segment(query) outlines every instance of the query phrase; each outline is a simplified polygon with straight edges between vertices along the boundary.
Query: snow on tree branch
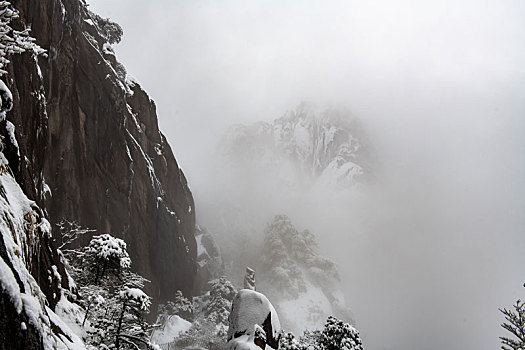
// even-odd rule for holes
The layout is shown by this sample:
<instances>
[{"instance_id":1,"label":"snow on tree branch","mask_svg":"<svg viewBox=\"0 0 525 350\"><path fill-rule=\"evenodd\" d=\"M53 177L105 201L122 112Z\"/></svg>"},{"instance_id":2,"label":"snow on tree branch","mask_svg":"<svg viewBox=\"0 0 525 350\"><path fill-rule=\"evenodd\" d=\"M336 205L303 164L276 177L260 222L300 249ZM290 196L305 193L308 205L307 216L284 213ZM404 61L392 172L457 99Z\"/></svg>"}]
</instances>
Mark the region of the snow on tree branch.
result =
<instances>
[{"instance_id":1,"label":"snow on tree branch","mask_svg":"<svg viewBox=\"0 0 525 350\"><path fill-rule=\"evenodd\" d=\"M136 288L129 288L125 287L119 294L121 298L129 302L135 303L138 308L143 311L149 311L149 306L150 308L151 302L150 297L140 289Z\"/></svg>"},{"instance_id":2,"label":"snow on tree branch","mask_svg":"<svg viewBox=\"0 0 525 350\"><path fill-rule=\"evenodd\" d=\"M507 350L521 350L525 349L525 304L522 300L517 300L516 304L513 306L515 310L499 309L504 315L507 322L500 325L508 331L518 340L505 337L500 337L502 344L502 349Z\"/></svg>"},{"instance_id":3,"label":"snow on tree branch","mask_svg":"<svg viewBox=\"0 0 525 350\"><path fill-rule=\"evenodd\" d=\"M20 31L13 28L10 22L19 17L18 11L12 7L11 3L7 1L0 1L0 76L7 73L4 69L10 61L9 61L8 57L13 54L17 54L29 51L35 55L39 55L45 53L45 50L35 43L36 39L30 36L30 26Z\"/></svg>"}]
</instances>

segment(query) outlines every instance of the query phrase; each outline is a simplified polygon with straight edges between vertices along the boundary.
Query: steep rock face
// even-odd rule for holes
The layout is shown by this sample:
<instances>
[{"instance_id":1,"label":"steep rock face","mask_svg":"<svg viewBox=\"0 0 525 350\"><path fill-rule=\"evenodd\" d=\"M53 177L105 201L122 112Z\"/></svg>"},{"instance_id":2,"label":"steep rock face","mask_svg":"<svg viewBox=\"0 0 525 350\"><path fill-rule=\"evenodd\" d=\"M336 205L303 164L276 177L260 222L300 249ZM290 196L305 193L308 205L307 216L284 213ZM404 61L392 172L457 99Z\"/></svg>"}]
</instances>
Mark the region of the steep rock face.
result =
<instances>
[{"instance_id":1,"label":"steep rock face","mask_svg":"<svg viewBox=\"0 0 525 350\"><path fill-rule=\"evenodd\" d=\"M190 293L196 269L196 246L193 233L195 225L193 198L182 173L165 138L159 130L154 103L140 86L126 76L125 70L117 61L97 20L80 0L52 0L40 1L20 0L14 2L23 23L30 25L39 45L47 50L47 57L34 58L25 54L15 58L9 68L8 84L14 95L14 110L7 117L15 126L20 152L20 161L15 167L15 175L25 192L47 211L52 225L65 219L126 239L133 263L132 268L153 282L146 289L158 301L168 298L178 289ZM90 237L85 237L78 244L86 244Z\"/></svg>"},{"instance_id":2,"label":"steep rock face","mask_svg":"<svg viewBox=\"0 0 525 350\"><path fill-rule=\"evenodd\" d=\"M82 341L59 318L53 310L62 296L61 285L67 288L67 280L58 256L50 242L50 225L37 205L27 198L9 170L9 166L4 154L0 152L0 345L0 349L67 349L82 348Z\"/></svg>"},{"instance_id":3,"label":"steep rock face","mask_svg":"<svg viewBox=\"0 0 525 350\"><path fill-rule=\"evenodd\" d=\"M11 108L12 97L10 92L3 82L0 83L0 250L0 349L37 349L41 348L50 349L82 348L82 342L57 316L53 311L63 295L62 290L68 288L68 280L58 253L51 241L51 227L43 212L34 201L29 200L13 176L14 171L19 163L19 154L18 143L14 134L13 124L5 120L5 112ZM11 166L3 152L10 156L15 163Z\"/></svg>"},{"instance_id":4,"label":"steep rock face","mask_svg":"<svg viewBox=\"0 0 525 350\"><path fill-rule=\"evenodd\" d=\"M218 278L224 274L225 269L220 250L212 234L204 227L197 225L195 231L195 236L197 244L197 262L198 266L197 271L197 275L194 284L194 288L195 294L200 294L211 279Z\"/></svg>"}]
</instances>

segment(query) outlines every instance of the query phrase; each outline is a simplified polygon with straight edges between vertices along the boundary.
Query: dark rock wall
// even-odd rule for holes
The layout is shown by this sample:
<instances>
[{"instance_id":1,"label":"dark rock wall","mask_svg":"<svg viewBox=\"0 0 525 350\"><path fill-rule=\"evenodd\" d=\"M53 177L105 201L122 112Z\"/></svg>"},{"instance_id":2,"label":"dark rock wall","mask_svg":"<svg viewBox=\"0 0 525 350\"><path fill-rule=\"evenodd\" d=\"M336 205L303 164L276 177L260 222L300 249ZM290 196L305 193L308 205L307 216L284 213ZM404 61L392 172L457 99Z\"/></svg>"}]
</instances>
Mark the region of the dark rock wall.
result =
<instances>
[{"instance_id":1,"label":"dark rock wall","mask_svg":"<svg viewBox=\"0 0 525 350\"><path fill-rule=\"evenodd\" d=\"M78 0L19 0L12 3L20 12L20 20L31 27L38 44L47 50L47 57L40 56L36 59L27 54L15 56L9 68L7 83L14 96L14 107L7 117L15 126L21 155L19 163L13 166L15 175L27 195L47 211L52 225L65 219L125 239L132 261L132 268L150 280L147 292L158 301L170 298L177 288L190 295L196 269L196 249L194 235L195 219L193 198L186 181L163 134L159 131L154 103L138 84L126 80L125 73L112 54L103 47L105 41L92 21L84 4ZM90 237L86 237L78 244L86 244Z\"/></svg>"}]
</instances>

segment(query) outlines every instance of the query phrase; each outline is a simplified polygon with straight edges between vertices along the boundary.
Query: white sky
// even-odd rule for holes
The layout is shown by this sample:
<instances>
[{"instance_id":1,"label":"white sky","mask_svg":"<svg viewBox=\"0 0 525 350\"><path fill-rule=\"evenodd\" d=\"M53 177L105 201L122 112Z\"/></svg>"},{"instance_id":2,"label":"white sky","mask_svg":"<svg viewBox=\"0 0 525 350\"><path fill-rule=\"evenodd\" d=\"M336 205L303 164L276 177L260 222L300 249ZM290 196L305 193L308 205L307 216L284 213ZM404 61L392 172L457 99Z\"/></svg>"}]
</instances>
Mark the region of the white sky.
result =
<instances>
[{"instance_id":1,"label":"white sky","mask_svg":"<svg viewBox=\"0 0 525 350\"><path fill-rule=\"evenodd\" d=\"M126 35L116 49L118 57L156 101L161 129L166 134L197 198L207 196L198 190L214 179L203 171L205 158L223 130L232 123L275 119L304 100L322 106L340 105L349 109L367 125L382 165L384 187L377 198L377 212L369 212L370 217L380 217L372 231L351 250L358 260L347 261L355 283L349 283L350 302L368 350L493 349L499 346L498 336L504 335L497 308L507 306L524 295L525 237L524 200L525 188L525 1L350 1L246 1L90 0L92 10L121 24ZM345 260L339 255L338 262L344 266Z\"/></svg>"}]
</instances>

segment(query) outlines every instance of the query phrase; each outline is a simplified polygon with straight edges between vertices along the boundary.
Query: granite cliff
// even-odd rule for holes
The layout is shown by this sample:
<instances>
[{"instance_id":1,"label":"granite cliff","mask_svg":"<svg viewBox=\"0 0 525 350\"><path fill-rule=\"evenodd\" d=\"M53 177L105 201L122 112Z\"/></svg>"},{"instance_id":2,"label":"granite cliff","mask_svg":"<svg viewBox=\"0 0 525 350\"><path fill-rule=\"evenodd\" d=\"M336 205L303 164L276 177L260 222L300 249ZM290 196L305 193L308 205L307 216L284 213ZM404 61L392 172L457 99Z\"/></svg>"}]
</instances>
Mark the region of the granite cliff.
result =
<instances>
[{"instance_id":1,"label":"granite cliff","mask_svg":"<svg viewBox=\"0 0 525 350\"><path fill-rule=\"evenodd\" d=\"M21 15L13 25L21 28L29 26L38 45L47 51L38 57L29 53L13 56L3 79L13 95L13 107L0 127L3 138L3 152L12 174L25 194L49 221L51 227L63 220L74 221L81 225L122 238L127 242L134 269L151 281L146 290L157 302L170 298L177 289L191 294L196 271L195 212L192 194L168 144L158 127L155 104L137 82L130 78L121 64L116 59L110 44L120 41L119 26L90 12L82 0L20 0L11 2ZM46 254L47 264L35 264L27 267L38 282L38 275L46 275L52 264L61 267L51 240L47 238L36 242L36 254ZM50 302L57 290L41 277L40 287ZM85 236L76 244L86 244L90 237ZM10 125L14 126L14 138L9 137Z\"/></svg>"}]
</instances>

